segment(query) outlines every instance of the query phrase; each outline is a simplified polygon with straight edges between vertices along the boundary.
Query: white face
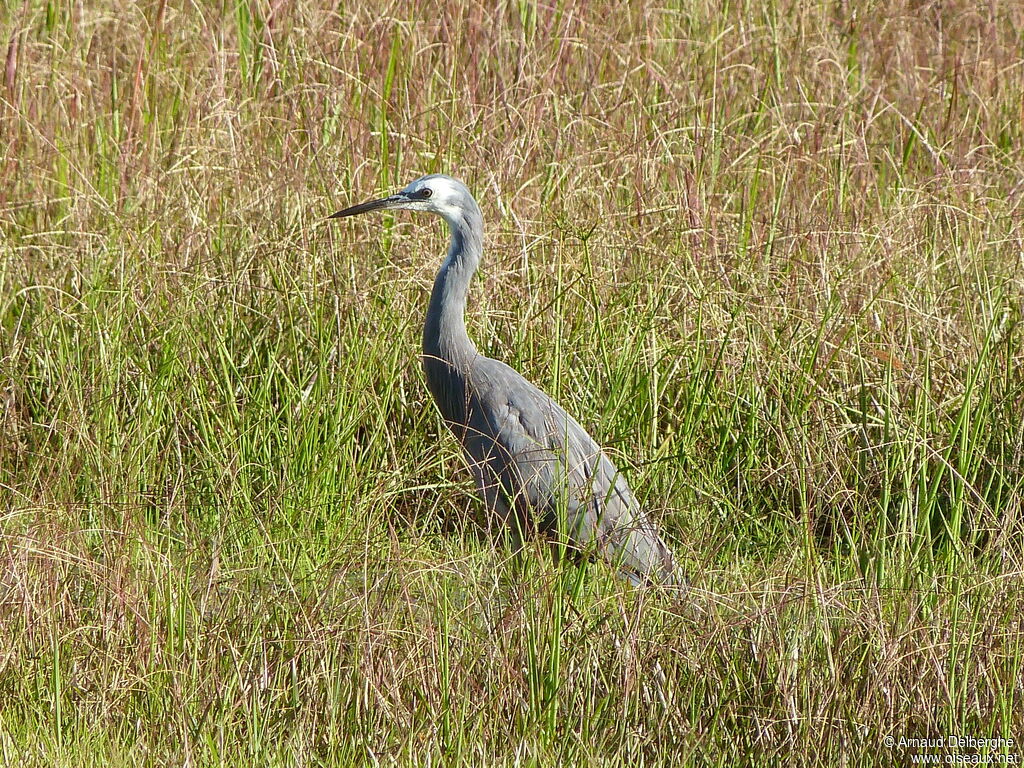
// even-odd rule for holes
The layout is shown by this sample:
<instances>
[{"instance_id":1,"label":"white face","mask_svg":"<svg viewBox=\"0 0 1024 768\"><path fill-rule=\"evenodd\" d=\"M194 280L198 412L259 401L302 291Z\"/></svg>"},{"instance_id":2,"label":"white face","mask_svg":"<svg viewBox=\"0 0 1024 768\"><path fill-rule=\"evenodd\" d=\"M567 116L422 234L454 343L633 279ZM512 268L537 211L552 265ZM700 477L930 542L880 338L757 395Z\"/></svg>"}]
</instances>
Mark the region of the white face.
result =
<instances>
[{"instance_id":1,"label":"white face","mask_svg":"<svg viewBox=\"0 0 1024 768\"><path fill-rule=\"evenodd\" d=\"M465 204L464 200L468 195L468 191L461 183L452 178L441 175L430 175L416 179L402 190L401 194L409 198L409 202L403 204L399 207L436 213L450 223L454 223L460 216Z\"/></svg>"}]
</instances>

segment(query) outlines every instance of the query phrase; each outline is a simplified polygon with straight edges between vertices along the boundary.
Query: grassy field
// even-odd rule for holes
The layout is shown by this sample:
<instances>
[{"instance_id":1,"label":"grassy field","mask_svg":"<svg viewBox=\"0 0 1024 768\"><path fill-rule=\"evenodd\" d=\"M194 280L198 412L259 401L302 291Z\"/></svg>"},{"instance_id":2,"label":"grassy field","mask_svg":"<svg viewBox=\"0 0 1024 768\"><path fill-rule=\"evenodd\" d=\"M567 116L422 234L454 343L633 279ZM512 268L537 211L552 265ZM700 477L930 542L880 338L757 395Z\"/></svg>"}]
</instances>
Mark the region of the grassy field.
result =
<instances>
[{"instance_id":1,"label":"grassy field","mask_svg":"<svg viewBox=\"0 0 1024 768\"><path fill-rule=\"evenodd\" d=\"M0 15L0 565L0 764L13 766L686 765L905 765L917 751L901 738L1013 738L1016 744L933 748L938 758L1024 761L1024 12L1018 2L725 2L717 4L506 2L486 6L412 0L314 5L310 0L196 1L24 0L0 8ZM556 397L607 448L669 538L694 587L685 602L630 587L601 565L554 564L540 541L518 556L491 541L465 465L428 396L418 364L420 322L446 240L440 221L407 214L327 223L325 215L432 171L460 176L477 193L487 221L486 257L469 302L469 330L483 352L508 362Z\"/></svg>"}]
</instances>

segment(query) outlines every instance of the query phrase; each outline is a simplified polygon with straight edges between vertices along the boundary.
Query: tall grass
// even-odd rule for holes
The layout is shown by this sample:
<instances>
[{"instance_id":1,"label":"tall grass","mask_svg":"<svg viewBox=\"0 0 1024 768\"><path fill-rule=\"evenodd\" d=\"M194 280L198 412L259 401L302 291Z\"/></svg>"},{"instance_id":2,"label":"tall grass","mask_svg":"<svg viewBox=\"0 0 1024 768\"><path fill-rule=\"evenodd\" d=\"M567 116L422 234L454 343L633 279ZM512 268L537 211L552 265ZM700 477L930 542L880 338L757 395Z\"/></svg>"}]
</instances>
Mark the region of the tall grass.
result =
<instances>
[{"instance_id":1,"label":"tall grass","mask_svg":"<svg viewBox=\"0 0 1024 768\"><path fill-rule=\"evenodd\" d=\"M4 765L340 765L363 764L896 765L910 758L892 739L950 735L1024 740L1024 351L1022 347L1024 16L1014 2L624 4L360 2L336 8L304 1L189 4L49 1L6 5L0 13L0 43L6 46L0 122L0 750ZM470 300L471 336L555 396L604 444L668 534L693 587L685 604L627 587L600 565L554 564L539 541L517 556L493 541L459 454L427 396L417 361L420 321L445 238L441 224L400 216L326 224L330 211L434 170L461 176L478 195L488 224L486 259Z\"/></svg>"}]
</instances>

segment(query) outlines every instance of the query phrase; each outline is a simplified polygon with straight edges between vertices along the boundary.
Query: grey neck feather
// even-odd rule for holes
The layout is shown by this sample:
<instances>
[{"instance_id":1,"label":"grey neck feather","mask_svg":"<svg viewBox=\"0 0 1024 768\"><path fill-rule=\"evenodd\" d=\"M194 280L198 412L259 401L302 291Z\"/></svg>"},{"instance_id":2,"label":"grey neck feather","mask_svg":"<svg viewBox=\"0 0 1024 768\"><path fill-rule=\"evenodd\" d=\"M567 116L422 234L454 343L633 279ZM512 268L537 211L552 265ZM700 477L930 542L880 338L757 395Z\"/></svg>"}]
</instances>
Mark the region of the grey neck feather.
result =
<instances>
[{"instance_id":1,"label":"grey neck feather","mask_svg":"<svg viewBox=\"0 0 1024 768\"><path fill-rule=\"evenodd\" d=\"M476 204L464 208L459 219L447 221L452 232L447 256L436 276L427 312L423 337L423 351L425 356L443 360L459 370L465 370L478 351L466 332L464 315L469 284L478 267L482 250L482 217Z\"/></svg>"}]
</instances>

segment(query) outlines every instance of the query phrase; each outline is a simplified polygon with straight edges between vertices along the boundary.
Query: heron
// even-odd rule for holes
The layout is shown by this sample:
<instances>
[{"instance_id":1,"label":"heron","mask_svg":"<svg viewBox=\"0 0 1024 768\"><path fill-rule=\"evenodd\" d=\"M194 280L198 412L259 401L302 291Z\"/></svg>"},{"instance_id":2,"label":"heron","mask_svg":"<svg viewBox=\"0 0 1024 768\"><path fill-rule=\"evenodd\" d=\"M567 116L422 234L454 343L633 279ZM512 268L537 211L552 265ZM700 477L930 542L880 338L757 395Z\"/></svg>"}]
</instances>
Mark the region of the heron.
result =
<instances>
[{"instance_id":1,"label":"heron","mask_svg":"<svg viewBox=\"0 0 1024 768\"><path fill-rule=\"evenodd\" d=\"M522 547L525 535L536 530L555 537L574 552L604 557L634 584L681 585L672 553L655 523L640 505L623 475L585 429L548 395L507 364L481 354L467 333L465 313L469 285L479 266L483 250L483 222L481 210L468 188L460 181L444 174L420 176L395 194L348 207L329 216L336 219L376 211L400 209L432 213L444 219L450 231L450 244L433 284L422 334L422 364L428 388L447 426L459 442L487 511L511 537L514 546Z\"/></svg>"}]
</instances>

